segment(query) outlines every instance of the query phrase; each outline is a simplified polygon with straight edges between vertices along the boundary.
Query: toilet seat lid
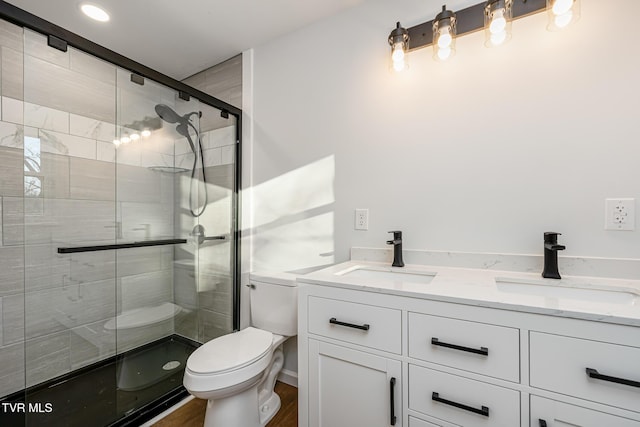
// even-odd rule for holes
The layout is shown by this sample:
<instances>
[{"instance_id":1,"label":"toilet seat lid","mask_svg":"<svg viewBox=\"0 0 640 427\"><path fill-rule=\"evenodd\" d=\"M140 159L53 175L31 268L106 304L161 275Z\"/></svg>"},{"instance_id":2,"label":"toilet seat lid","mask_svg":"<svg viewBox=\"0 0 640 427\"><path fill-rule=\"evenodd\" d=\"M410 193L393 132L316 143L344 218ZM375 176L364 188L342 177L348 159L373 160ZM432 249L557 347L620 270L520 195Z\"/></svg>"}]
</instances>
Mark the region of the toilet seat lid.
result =
<instances>
[{"instance_id":1,"label":"toilet seat lid","mask_svg":"<svg viewBox=\"0 0 640 427\"><path fill-rule=\"evenodd\" d=\"M201 374L214 374L237 369L247 365L260 358L270 351L273 340L273 333L252 327L249 327L243 330L216 338L204 344L191 354L187 362L187 367L191 372Z\"/></svg>"}]
</instances>

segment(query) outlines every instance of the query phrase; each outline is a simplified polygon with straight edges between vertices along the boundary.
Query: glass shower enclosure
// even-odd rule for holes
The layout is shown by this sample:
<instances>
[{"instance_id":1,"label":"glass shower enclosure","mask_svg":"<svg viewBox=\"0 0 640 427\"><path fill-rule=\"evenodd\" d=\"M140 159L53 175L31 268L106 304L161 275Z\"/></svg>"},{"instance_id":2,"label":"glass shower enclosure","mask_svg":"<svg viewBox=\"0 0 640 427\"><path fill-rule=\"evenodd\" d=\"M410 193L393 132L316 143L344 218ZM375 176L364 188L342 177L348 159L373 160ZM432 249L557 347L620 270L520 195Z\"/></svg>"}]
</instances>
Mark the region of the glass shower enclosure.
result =
<instances>
[{"instance_id":1,"label":"glass shower enclosure","mask_svg":"<svg viewBox=\"0 0 640 427\"><path fill-rule=\"evenodd\" d=\"M181 392L183 368L190 353L202 343L234 330L234 302L237 243L237 165L238 118L201 101L71 47L64 52L48 46L46 35L0 20L1 73L0 170L1 231L0 236L0 361L0 401L25 403L25 412L0 412L0 425L116 425L135 418L149 409L170 402Z\"/></svg>"}]
</instances>

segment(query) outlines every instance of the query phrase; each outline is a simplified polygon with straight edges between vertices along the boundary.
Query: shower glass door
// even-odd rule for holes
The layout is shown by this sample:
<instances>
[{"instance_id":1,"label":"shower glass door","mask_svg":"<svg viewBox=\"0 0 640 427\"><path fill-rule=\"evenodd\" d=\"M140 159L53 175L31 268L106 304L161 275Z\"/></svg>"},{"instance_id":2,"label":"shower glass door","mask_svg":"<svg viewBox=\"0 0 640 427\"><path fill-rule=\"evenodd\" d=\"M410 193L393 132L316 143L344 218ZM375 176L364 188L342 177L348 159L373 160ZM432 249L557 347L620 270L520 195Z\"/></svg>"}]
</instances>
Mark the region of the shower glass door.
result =
<instances>
[{"instance_id":1,"label":"shower glass door","mask_svg":"<svg viewBox=\"0 0 640 427\"><path fill-rule=\"evenodd\" d=\"M197 248L190 233L199 220L190 213L201 209L197 181L191 187L191 205L182 202L180 184L197 180L191 178L194 160L192 146L196 147L199 128L199 102L195 100L181 100L176 91L118 68L116 76L116 135L114 140L116 173L116 240L124 244L151 244L116 250L117 281L116 288L116 316L108 326L115 332L117 357L116 374L118 412L126 414L163 396L181 383L186 360L197 344L197 264L195 260ZM186 147L190 157L180 164L176 165L176 152ZM180 216L186 212L191 222L188 227L180 225Z\"/></svg>"},{"instance_id":2,"label":"shower glass door","mask_svg":"<svg viewBox=\"0 0 640 427\"><path fill-rule=\"evenodd\" d=\"M45 35L0 21L2 77L0 160L1 251L5 265L0 274L0 354L7 368L1 372L2 397L32 405L33 410L19 416L25 425L78 426L110 424L162 400L180 388L187 356L201 344L233 330L236 259L237 129L235 117L151 80L137 78L128 71L69 46L65 53L48 46Z\"/></svg>"},{"instance_id":3,"label":"shower glass door","mask_svg":"<svg viewBox=\"0 0 640 427\"><path fill-rule=\"evenodd\" d=\"M159 245L117 250L116 334L118 410L124 413L159 398L181 383L186 360L198 344L230 332L232 328L233 250L235 160L229 151L235 148L235 120L221 117L221 111L150 80L140 78L121 68L117 74L116 125L116 222L119 232L116 239L125 243L140 242Z\"/></svg>"},{"instance_id":4,"label":"shower glass door","mask_svg":"<svg viewBox=\"0 0 640 427\"><path fill-rule=\"evenodd\" d=\"M90 425L95 416L108 421L117 419L116 407L115 368L107 362L116 355L116 336L105 326L114 318L117 309L116 290L117 279L116 250L74 251L79 248L112 245L117 242L116 203L116 166L113 147L116 114L116 67L71 47L65 52L49 47L44 35L25 29L22 41L23 51L17 53L20 80L12 71L11 78L21 85L24 97L7 100L12 109L3 108L3 113L23 124L23 198L15 207L21 210L22 239L15 242L24 246L24 368L27 408L26 425Z\"/></svg>"}]
</instances>

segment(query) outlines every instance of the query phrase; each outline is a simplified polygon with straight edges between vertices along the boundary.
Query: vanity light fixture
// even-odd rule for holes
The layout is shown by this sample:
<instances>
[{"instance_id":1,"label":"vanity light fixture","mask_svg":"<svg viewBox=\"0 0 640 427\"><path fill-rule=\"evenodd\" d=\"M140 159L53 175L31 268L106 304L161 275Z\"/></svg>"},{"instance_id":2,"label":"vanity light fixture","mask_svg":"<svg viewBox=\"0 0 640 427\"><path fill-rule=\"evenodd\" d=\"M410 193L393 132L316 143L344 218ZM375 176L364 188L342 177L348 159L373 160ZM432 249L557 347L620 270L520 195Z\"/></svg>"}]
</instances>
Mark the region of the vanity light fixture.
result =
<instances>
[{"instance_id":1,"label":"vanity light fixture","mask_svg":"<svg viewBox=\"0 0 640 427\"><path fill-rule=\"evenodd\" d=\"M445 61L455 54L456 28L456 14L452 11L446 9L446 5L442 5L442 10L435 18L433 22L433 58L439 61Z\"/></svg>"},{"instance_id":2,"label":"vanity light fixture","mask_svg":"<svg viewBox=\"0 0 640 427\"><path fill-rule=\"evenodd\" d=\"M548 22L547 28L551 31L557 31L562 30L579 19L580 15L580 0L547 0Z\"/></svg>"},{"instance_id":3,"label":"vanity light fixture","mask_svg":"<svg viewBox=\"0 0 640 427\"><path fill-rule=\"evenodd\" d=\"M512 12L513 0L489 0L486 4L484 12L485 46L490 47L494 47L502 45L511 39L511 25L513 16Z\"/></svg>"},{"instance_id":4,"label":"vanity light fixture","mask_svg":"<svg viewBox=\"0 0 640 427\"><path fill-rule=\"evenodd\" d=\"M550 19L548 29L552 31L563 28L578 19L580 15L580 0L485 0L485 1L455 12L447 10L445 5L442 10L433 20L416 25L407 29L401 27L399 22L388 38L391 49L391 62L394 69L400 71L407 68L407 53L421 48L433 45L433 58L440 61L448 59L455 53L455 44L458 37L485 29L485 46L492 47L502 45L511 38L511 26L512 20L547 11Z\"/></svg>"},{"instance_id":5,"label":"vanity light fixture","mask_svg":"<svg viewBox=\"0 0 640 427\"><path fill-rule=\"evenodd\" d=\"M105 10L100 7L96 5L87 3L80 4L81 11L90 18L100 22L106 22L110 20L110 16Z\"/></svg>"},{"instance_id":6,"label":"vanity light fixture","mask_svg":"<svg viewBox=\"0 0 640 427\"><path fill-rule=\"evenodd\" d=\"M388 38L388 42L391 47L391 67L397 72L402 71L408 68L407 54L409 47L409 34L407 30L401 26L400 22L397 22L396 27L390 34Z\"/></svg>"}]
</instances>

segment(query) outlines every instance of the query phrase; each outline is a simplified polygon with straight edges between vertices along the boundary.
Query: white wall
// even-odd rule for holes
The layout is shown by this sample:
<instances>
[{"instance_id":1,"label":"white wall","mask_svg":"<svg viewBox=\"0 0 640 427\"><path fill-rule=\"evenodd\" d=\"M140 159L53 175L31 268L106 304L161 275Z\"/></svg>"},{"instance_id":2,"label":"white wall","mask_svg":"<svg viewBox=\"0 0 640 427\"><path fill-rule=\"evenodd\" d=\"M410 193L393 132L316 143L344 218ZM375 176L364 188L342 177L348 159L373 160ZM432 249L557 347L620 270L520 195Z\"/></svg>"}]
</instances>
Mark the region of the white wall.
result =
<instances>
[{"instance_id":1,"label":"white wall","mask_svg":"<svg viewBox=\"0 0 640 427\"><path fill-rule=\"evenodd\" d=\"M407 27L432 19L442 3L404 0L371 0L362 5L253 50L253 140L251 148L253 270L302 268L348 260L350 246L383 247L389 230L403 229L406 248L478 252L541 253L543 231L559 231L568 255L640 258L640 233L604 231L604 199L608 197L640 197L640 129L640 32L636 21L640 8L638 0L582 0L582 19L562 34L547 32L545 12L513 22L513 41L498 49L484 49L482 31L457 39L458 54L446 65L431 60L431 47L410 53L410 70L399 74L389 72L387 36L398 19ZM365 232L353 230L355 208L370 208L370 229ZM477 2L466 0L448 4L456 10Z\"/></svg>"}]
</instances>

